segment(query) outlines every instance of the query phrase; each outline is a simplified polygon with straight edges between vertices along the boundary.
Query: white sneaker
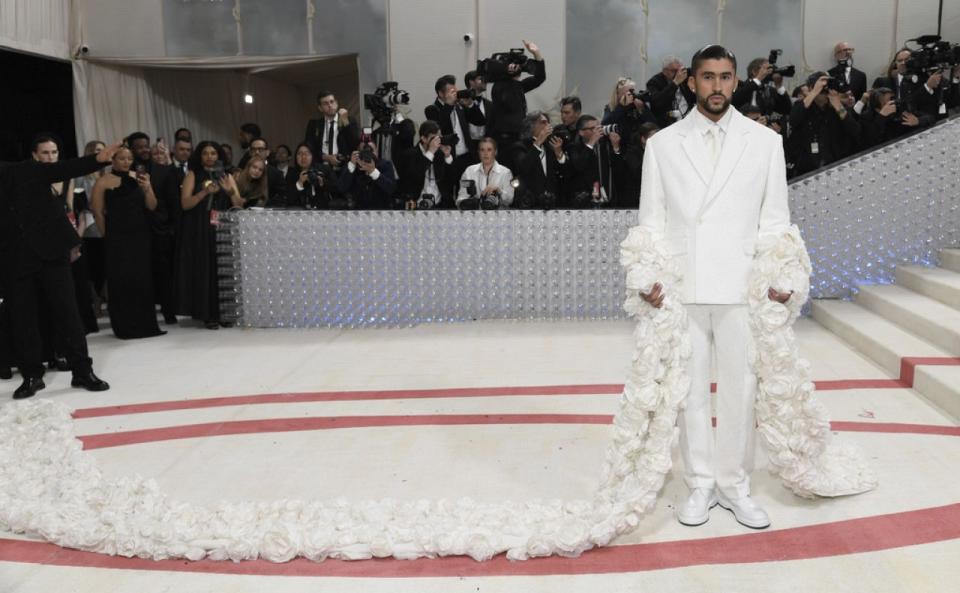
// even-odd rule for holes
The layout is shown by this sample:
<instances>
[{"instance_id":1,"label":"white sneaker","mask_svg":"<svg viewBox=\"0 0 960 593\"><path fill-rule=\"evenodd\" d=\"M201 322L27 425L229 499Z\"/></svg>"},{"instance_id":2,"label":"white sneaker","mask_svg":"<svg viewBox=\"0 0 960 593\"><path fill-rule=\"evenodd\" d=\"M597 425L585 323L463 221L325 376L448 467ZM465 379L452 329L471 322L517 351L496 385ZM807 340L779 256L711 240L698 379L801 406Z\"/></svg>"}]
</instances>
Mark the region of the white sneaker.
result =
<instances>
[{"instance_id":1,"label":"white sneaker","mask_svg":"<svg viewBox=\"0 0 960 593\"><path fill-rule=\"evenodd\" d=\"M753 529L764 529L770 526L770 521L767 514L749 495L736 499L731 499L725 496L722 492L718 492L718 502L721 507L732 512L739 523Z\"/></svg>"},{"instance_id":2,"label":"white sneaker","mask_svg":"<svg viewBox=\"0 0 960 593\"><path fill-rule=\"evenodd\" d=\"M678 521L682 524L688 526L698 526L706 523L709 518L709 510L718 504L718 498L715 489L711 488L694 488L684 503L678 507L677 512Z\"/></svg>"}]
</instances>

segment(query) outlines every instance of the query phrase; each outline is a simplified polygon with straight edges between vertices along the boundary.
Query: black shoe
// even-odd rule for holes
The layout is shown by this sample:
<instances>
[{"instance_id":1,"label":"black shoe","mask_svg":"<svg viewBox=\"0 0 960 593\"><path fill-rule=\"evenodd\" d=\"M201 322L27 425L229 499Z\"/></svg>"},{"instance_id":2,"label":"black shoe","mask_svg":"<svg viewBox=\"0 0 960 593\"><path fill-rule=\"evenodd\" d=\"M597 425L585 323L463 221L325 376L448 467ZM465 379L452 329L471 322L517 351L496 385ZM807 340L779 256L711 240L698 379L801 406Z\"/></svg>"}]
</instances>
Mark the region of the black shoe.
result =
<instances>
[{"instance_id":1,"label":"black shoe","mask_svg":"<svg viewBox=\"0 0 960 593\"><path fill-rule=\"evenodd\" d=\"M71 381L71 387L81 387L87 390L96 392L101 391L105 391L109 389L109 384L99 378L91 371L83 375L74 375Z\"/></svg>"},{"instance_id":2,"label":"black shoe","mask_svg":"<svg viewBox=\"0 0 960 593\"><path fill-rule=\"evenodd\" d=\"M49 361L48 361L47 365L49 370L66 371L70 371L70 366L66 358L57 356Z\"/></svg>"},{"instance_id":3,"label":"black shoe","mask_svg":"<svg viewBox=\"0 0 960 593\"><path fill-rule=\"evenodd\" d=\"M25 399L34 396L39 391L45 388L45 384L41 378L24 378L23 382L15 391L13 395L13 399Z\"/></svg>"},{"instance_id":4,"label":"black shoe","mask_svg":"<svg viewBox=\"0 0 960 593\"><path fill-rule=\"evenodd\" d=\"M12 379L13 373L11 367L7 366L0 366L0 380L7 380Z\"/></svg>"},{"instance_id":5,"label":"black shoe","mask_svg":"<svg viewBox=\"0 0 960 593\"><path fill-rule=\"evenodd\" d=\"M178 320L176 316L177 315L164 315L164 323L168 325L176 325L178 324Z\"/></svg>"}]
</instances>

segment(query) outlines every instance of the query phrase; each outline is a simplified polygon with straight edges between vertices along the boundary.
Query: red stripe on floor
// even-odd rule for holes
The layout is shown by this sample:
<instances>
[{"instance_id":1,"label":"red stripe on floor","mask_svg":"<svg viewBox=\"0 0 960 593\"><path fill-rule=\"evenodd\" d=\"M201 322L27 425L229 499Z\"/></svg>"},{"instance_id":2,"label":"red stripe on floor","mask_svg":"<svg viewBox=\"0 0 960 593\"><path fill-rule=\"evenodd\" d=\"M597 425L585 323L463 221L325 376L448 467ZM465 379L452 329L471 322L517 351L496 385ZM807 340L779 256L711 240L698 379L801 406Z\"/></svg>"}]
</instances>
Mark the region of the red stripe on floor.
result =
<instances>
[{"instance_id":1,"label":"red stripe on floor","mask_svg":"<svg viewBox=\"0 0 960 593\"><path fill-rule=\"evenodd\" d=\"M441 426L482 425L611 424L613 417L609 415L552 414L443 414L439 415L390 415L307 417L232 421L174 426L78 436L86 450L172 440L233 435L357 428L373 428L397 426ZM831 422L831 429L839 431L922 434L960 436L960 427L912 424L853 422Z\"/></svg>"},{"instance_id":2,"label":"red stripe on floor","mask_svg":"<svg viewBox=\"0 0 960 593\"><path fill-rule=\"evenodd\" d=\"M58 566L241 575L386 578L496 576L533 576L624 573L694 566L789 561L871 552L960 538L960 503L943 506L814 525L723 537L616 546L593 550L576 559L552 557L513 563L501 555L487 562L476 562L463 556L405 561L386 559L352 562L332 560L316 563L302 558L281 565L264 561L229 562L169 560L161 561L116 557L65 549L49 543L0 539L0 560ZM714 514L727 512L717 507Z\"/></svg>"}]
</instances>

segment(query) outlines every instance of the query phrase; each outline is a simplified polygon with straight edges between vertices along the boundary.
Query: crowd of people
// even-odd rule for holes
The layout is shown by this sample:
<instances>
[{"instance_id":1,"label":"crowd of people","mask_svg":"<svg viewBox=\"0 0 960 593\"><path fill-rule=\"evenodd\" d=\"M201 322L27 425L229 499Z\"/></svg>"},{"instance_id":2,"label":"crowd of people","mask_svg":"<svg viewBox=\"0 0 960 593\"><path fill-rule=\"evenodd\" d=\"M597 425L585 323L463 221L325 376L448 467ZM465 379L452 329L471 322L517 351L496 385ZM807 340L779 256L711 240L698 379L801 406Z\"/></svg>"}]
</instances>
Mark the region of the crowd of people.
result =
<instances>
[{"instance_id":1,"label":"crowd of people","mask_svg":"<svg viewBox=\"0 0 960 593\"><path fill-rule=\"evenodd\" d=\"M424 110L425 119L417 127L411 120L394 116L374 129L361 127L330 91L317 94L318 117L309 121L301 143L271 145L255 122L239 126L239 154L228 143L196 139L186 127L176 131L170 144L139 131L129 134L120 147L94 140L86 144L83 176L63 177L77 167L36 169L31 183L8 187L5 201L15 204L14 192L49 202L57 216L68 222L77 241L60 239L30 247L38 229L14 220L21 215L11 206L2 260L8 264L1 287L5 298L0 315L0 378L10 378L16 366L26 378L43 376L36 367L42 357L51 369L72 370L82 385L105 388L91 371L83 334L96 331L105 303L113 333L123 339L162 336L156 307L167 325L188 317L213 330L228 324L220 313L215 239L220 212L240 208L366 209L638 208L644 149L651 135L685 117L697 105L688 69L680 59L669 55L643 89L628 77L618 78L599 116L586 113L578 96L563 97L556 123L548 112L528 111L525 95L546 81L546 64L536 43L523 42L529 57L464 75L462 90L453 74L438 77L434 89L436 100ZM750 61L730 103L746 116L782 135L789 177L799 175L932 124L960 105L960 66L915 74L908 49L898 51L885 77L877 78L868 91L866 74L854 67L854 47L838 42L833 69L812 74L788 93L789 72L761 57ZM30 286L18 284L24 276L15 264L25 248L45 263L62 257L69 269L71 307L61 302L62 274L52 281L38 264L30 269ZM45 133L34 140L31 153L35 164L56 164L61 148L56 137ZM11 310L24 298L34 298L26 318ZM60 319L75 305L77 324ZM41 222L53 229L49 209ZM110 166L96 172L96 162ZM17 236L27 245L13 245Z\"/></svg>"}]
</instances>

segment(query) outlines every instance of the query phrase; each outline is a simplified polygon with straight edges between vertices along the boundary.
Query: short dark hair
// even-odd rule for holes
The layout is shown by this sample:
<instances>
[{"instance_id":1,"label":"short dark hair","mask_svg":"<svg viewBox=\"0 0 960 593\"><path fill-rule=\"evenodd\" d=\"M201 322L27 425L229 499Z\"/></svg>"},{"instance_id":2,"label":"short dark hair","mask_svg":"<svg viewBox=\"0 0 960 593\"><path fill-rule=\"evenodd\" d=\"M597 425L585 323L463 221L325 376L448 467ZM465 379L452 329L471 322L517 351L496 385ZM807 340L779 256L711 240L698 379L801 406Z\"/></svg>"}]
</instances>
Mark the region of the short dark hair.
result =
<instances>
[{"instance_id":1,"label":"short dark hair","mask_svg":"<svg viewBox=\"0 0 960 593\"><path fill-rule=\"evenodd\" d=\"M49 142L53 142L57 146L57 150L61 150L61 141L55 134L48 132L37 134L31 141L31 152L36 152L41 144Z\"/></svg>"},{"instance_id":2,"label":"short dark hair","mask_svg":"<svg viewBox=\"0 0 960 593\"><path fill-rule=\"evenodd\" d=\"M891 88L885 87L878 87L870 90L870 105L872 109L879 109L884 106L880 102L882 97L887 94L894 94L894 92Z\"/></svg>"},{"instance_id":3,"label":"short dark hair","mask_svg":"<svg viewBox=\"0 0 960 593\"><path fill-rule=\"evenodd\" d=\"M262 141L265 145L266 148L269 148L269 143L265 138L258 136L256 136L250 140L249 144L251 147L253 143L258 141Z\"/></svg>"},{"instance_id":4,"label":"short dark hair","mask_svg":"<svg viewBox=\"0 0 960 593\"><path fill-rule=\"evenodd\" d=\"M316 103L319 105L324 97L330 96L334 96L333 92L329 90L321 90L318 94L316 98Z\"/></svg>"},{"instance_id":5,"label":"short dark hair","mask_svg":"<svg viewBox=\"0 0 960 593\"><path fill-rule=\"evenodd\" d=\"M282 148L286 150L288 154L293 155L293 153L291 149L288 145L284 144L280 144L276 146L275 151L275 152L278 151Z\"/></svg>"},{"instance_id":6,"label":"short dark hair","mask_svg":"<svg viewBox=\"0 0 960 593\"><path fill-rule=\"evenodd\" d=\"M485 136L479 140L477 144L478 148L481 144L486 143L491 144L496 152L498 152L498 145L497 141L493 138L489 136Z\"/></svg>"},{"instance_id":7,"label":"short dark hair","mask_svg":"<svg viewBox=\"0 0 960 593\"><path fill-rule=\"evenodd\" d=\"M471 70L465 74L464 78L464 82L465 86L469 87L472 81L483 76L476 70Z\"/></svg>"},{"instance_id":8,"label":"short dark hair","mask_svg":"<svg viewBox=\"0 0 960 593\"><path fill-rule=\"evenodd\" d=\"M174 136L175 142L181 135L184 131L190 138L190 142L192 142L192 132L188 128L182 127L175 131Z\"/></svg>"},{"instance_id":9,"label":"short dark hair","mask_svg":"<svg viewBox=\"0 0 960 593\"><path fill-rule=\"evenodd\" d=\"M715 44L711 44L702 48L695 53L691 61L690 72L694 77L702 62L706 60L717 60L726 59L732 61L734 73L736 71L737 63L735 55L729 50L722 46Z\"/></svg>"},{"instance_id":10,"label":"short dark hair","mask_svg":"<svg viewBox=\"0 0 960 593\"><path fill-rule=\"evenodd\" d=\"M582 130L589 122L594 121L599 121L596 117L588 114L584 114L579 117L577 121L576 127L578 131Z\"/></svg>"},{"instance_id":11,"label":"short dark hair","mask_svg":"<svg viewBox=\"0 0 960 593\"><path fill-rule=\"evenodd\" d=\"M561 108L566 105L571 105L575 112L582 112L582 104L580 98L577 96L567 96L562 98L560 104Z\"/></svg>"},{"instance_id":12,"label":"short dark hair","mask_svg":"<svg viewBox=\"0 0 960 593\"><path fill-rule=\"evenodd\" d=\"M241 125L240 127L240 131L249 134L255 138L261 136L262 134L261 128L255 123L249 122Z\"/></svg>"},{"instance_id":13,"label":"short dark hair","mask_svg":"<svg viewBox=\"0 0 960 593\"><path fill-rule=\"evenodd\" d=\"M226 149L228 148L232 151L233 148L231 144L227 143L221 143L221 148Z\"/></svg>"},{"instance_id":14,"label":"short dark hair","mask_svg":"<svg viewBox=\"0 0 960 593\"><path fill-rule=\"evenodd\" d=\"M447 85L456 85L456 78L452 75L448 74L442 76L438 78L435 84L435 91L438 95L445 89Z\"/></svg>"},{"instance_id":15,"label":"short dark hair","mask_svg":"<svg viewBox=\"0 0 960 593\"><path fill-rule=\"evenodd\" d=\"M428 136L432 134L436 134L440 132L440 128L438 123L434 121L430 120L426 120L420 124L419 131L419 136L422 138Z\"/></svg>"},{"instance_id":16,"label":"short dark hair","mask_svg":"<svg viewBox=\"0 0 960 593\"><path fill-rule=\"evenodd\" d=\"M821 77L828 76L826 72L822 71L815 71L807 78L806 83L810 90L812 91L815 84Z\"/></svg>"},{"instance_id":17,"label":"short dark hair","mask_svg":"<svg viewBox=\"0 0 960 593\"><path fill-rule=\"evenodd\" d=\"M125 143L127 146L132 148L133 143L137 140L146 140L149 146L151 140L149 136L145 133L141 131L137 131L128 135L126 139L125 138Z\"/></svg>"},{"instance_id":18,"label":"short dark hair","mask_svg":"<svg viewBox=\"0 0 960 593\"><path fill-rule=\"evenodd\" d=\"M763 111L756 105L747 104L742 107L740 111L745 116L756 114L762 115Z\"/></svg>"},{"instance_id":19,"label":"short dark hair","mask_svg":"<svg viewBox=\"0 0 960 593\"><path fill-rule=\"evenodd\" d=\"M767 58L762 57L758 57L750 61L747 67L747 75L752 78L757 73L764 62L768 61Z\"/></svg>"}]
</instances>

